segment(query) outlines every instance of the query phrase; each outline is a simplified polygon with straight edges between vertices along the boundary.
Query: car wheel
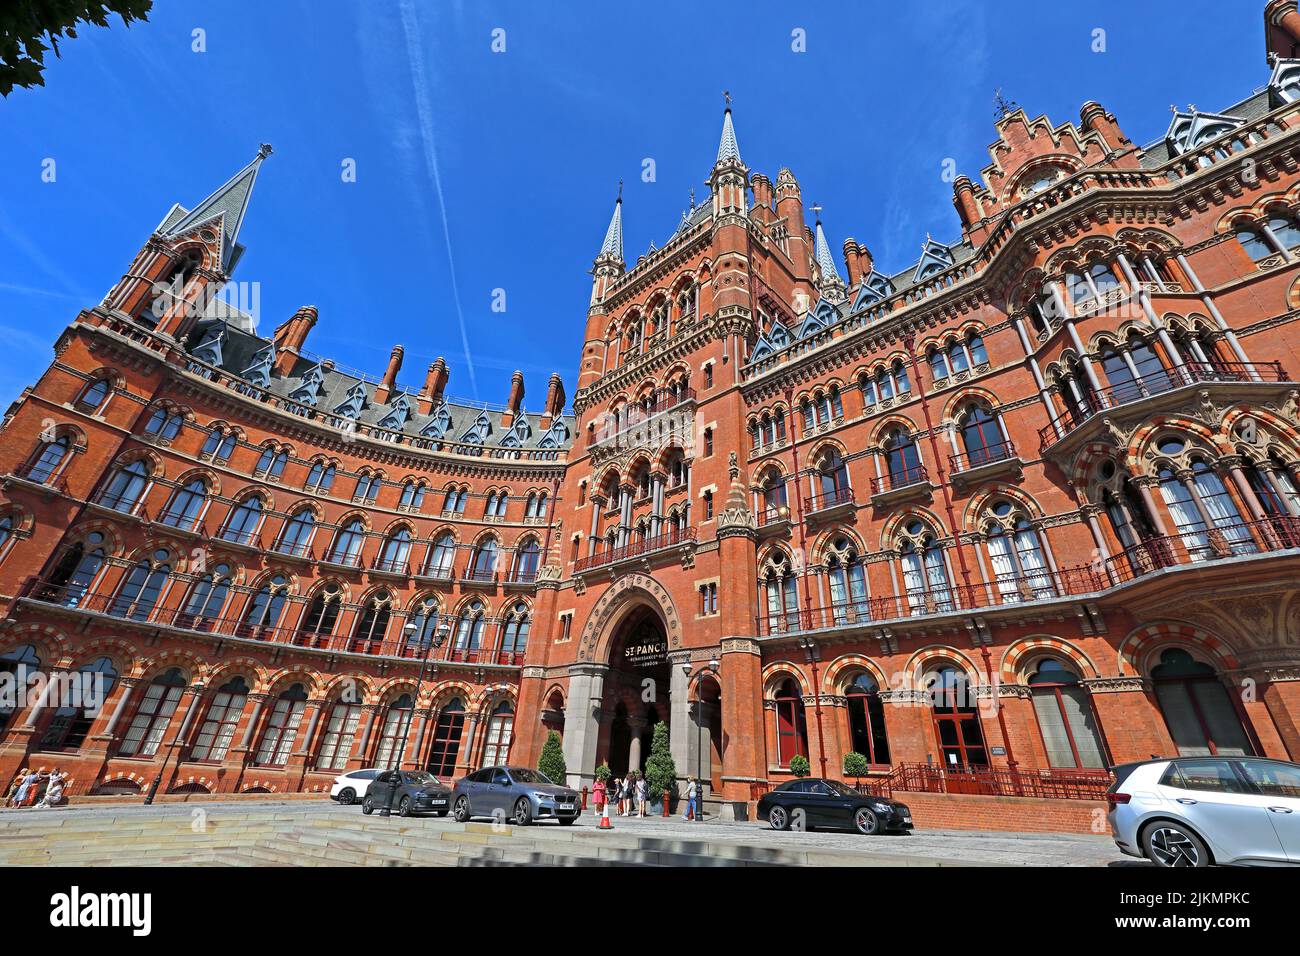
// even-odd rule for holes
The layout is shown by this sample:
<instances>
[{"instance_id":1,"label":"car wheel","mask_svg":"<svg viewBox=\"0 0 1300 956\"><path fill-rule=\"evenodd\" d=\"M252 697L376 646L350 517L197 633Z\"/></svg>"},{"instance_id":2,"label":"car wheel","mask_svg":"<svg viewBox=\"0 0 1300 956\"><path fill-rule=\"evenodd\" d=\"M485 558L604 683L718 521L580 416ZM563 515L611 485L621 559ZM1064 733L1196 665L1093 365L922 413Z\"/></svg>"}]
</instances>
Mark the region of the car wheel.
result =
<instances>
[{"instance_id":1,"label":"car wheel","mask_svg":"<svg viewBox=\"0 0 1300 956\"><path fill-rule=\"evenodd\" d=\"M768 818L770 827L775 830L787 830L790 824L790 819L788 811L784 807L778 806L773 806L769 812Z\"/></svg>"},{"instance_id":2,"label":"car wheel","mask_svg":"<svg viewBox=\"0 0 1300 956\"><path fill-rule=\"evenodd\" d=\"M455 821L463 823L468 821L470 817L470 810L468 801L466 796L461 795L456 801L454 807Z\"/></svg>"},{"instance_id":3,"label":"car wheel","mask_svg":"<svg viewBox=\"0 0 1300 956\"><path fill-rule=\"evenodd\" d=\"M406 817L411 816L411 800L409 796L403 796L399 804L398 812L399 816Z\"/></svg>"},{"instance_id":4,"label":"car wheel","mask_svg":"<svg viewBox=\"0 0 1300 956\"><path fill-rule=\"evenodd\" d=\"M356 791L352 788L348 787L343 789L338 795L338 802L344 806L349 806L356 802Z\"/></svg>"},{"instance_id":5,"label":"car wheel","mask_svg":"<svg viewBox=\"0 0 1300 956\"><path fill-rule=\"evenodd\" d=\"M1209 851L1202 840L1189 830L1180 825L1162 820L1150 826L1143 834L1143 847L1147 856L1155 865L1163 867L1205 867L1211 864Z\"/></svg>"},{"instance_id":6,"label":"car wheel","mask_svg":"<svg viewBox=\"0 0 1300 956\"><path fill-rule=\"evenodd\" d=\"M518 826L527 826L531 823L532 815L531 804L527 798L521 798L516 803L513 816L514 823Z\"/></svg>"},{"instance_id":7,"label":"car wheel","mask_svg":"<svg viewBox=\"0 0 1300 956\"><path fill-rule=\"evenodd\" d=\"M876 835L880 829L879 819L873 811L866 807L859 807L854 814L854 824L859 833L866 835Z\"/></svg>"},{"instance_id":8,"label":"car wheel","mask_svg":"<svg viewBox=\"0 0 1300 956\"><path fill-rule=\"evenodd\" d=\"M375 809L373 799L368 793L362 802L362 810L363 814L369 815L373 813Z\"/></svg>"}]
</instances>

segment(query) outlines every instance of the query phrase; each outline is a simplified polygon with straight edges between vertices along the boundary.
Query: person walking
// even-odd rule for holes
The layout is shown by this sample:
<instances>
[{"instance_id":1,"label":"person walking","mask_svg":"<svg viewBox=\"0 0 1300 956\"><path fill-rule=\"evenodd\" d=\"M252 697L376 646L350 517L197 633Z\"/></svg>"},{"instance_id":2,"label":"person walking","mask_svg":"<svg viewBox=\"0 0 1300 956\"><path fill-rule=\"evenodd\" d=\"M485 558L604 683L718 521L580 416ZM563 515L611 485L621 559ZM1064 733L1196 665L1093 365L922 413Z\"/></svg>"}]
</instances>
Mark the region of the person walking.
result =
<instances>
[{"instance_id":1,"label":"person walking","mask_svg":"<svg viewBox=\"0 0 1300 956\"><path fill-rule=\"evenodd\" d=\"M597 778L593 788L593 802L596 815L601 816L607 793L605 781L601 778Z\"/></svg>"},{"instance_id":2,"label":"person walking","mask_svg":"<svg viewBox=\"0 0 1300 956\"><path fill-rule=\"evenodd\" d=\"M642 817L646 817L647 792L647 783L644 775L640 775L636 782L636 798L638 809L638 816Z\"/></svg>"},{"instance_id":3,"label":"person walking","mask_svg":"<svg viewBox=\"0 0 1300 956\"><path fill-rule=\"evenodd\" d=\"M51 808L61 803L66 780L66 776L56 767L51 771L45 793L40 802L36 804L36 808Z\"/></svg>"},{"instance_id":4,"label":"person walking","mask_svg":"<svg viewBox=\"0 0 1300 956\"><path fill-rule=\"evenodd\" d=\"M21 768L12 780L4 799L4 807L14 807L16 804L16 795L24 780L29 772L28 768Z\"/></svg>"},{"instance_id":5,"label":"person walking","mask_svg":"<svg viewBox=\"0 0 1300 956\"><path fill-rule=\"evenodd\" d=\"M687 810L685 816L687 820L698 821L698 810L697 806L698 788L697 782L694 776L689 776L687 788Z\"/></svg>"},{"instance_id":6,"label":"person walking","mask_svg":"<svg viewBox=\"0 0 1300 956\"><path fill-rule=\"evenodd\" d=\"M615 803L615 812L621 816L622 784L622 778L614 777L611 782L609 793L610 802Z\"/></svg>"}]
</instances>

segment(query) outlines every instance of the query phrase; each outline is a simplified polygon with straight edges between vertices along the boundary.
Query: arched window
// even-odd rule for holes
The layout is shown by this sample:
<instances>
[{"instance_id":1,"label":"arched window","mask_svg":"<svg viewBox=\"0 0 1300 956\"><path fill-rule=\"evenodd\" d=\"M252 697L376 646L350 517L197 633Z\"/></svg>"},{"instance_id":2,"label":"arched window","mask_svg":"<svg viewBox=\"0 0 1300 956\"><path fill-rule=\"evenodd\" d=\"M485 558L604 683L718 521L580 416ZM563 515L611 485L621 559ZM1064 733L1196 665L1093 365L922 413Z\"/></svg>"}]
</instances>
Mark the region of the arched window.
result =
<instances>
[{"instance_id":1,"label":"arched window","mask_svg":"<svg viewBox=\"0 0 1300 956\"><path fill-rule=\"evenodd\" d=\"M50 576L49 598L70 607L78 606L105 563L104 535L99 532L90 532L84 542L78 542L65 553Z\"/></svg>"},{"instance_id":2,"label":"arched window","mask_svg":"<svg viewBox=\"0 0 1300 956\"><path fill-rule=\"evenodd\" d=\"M945 768L966 770L989 765L980 720L973 693L965 674L951 667L942 667L928 675L926 686L932 698L932 711L936 734Z\"/></svg>"},{"instance_id":3,"label":"arched window","mask_svg":"<svg viewBox=\"0 0 1300 956\"><path fill-rule=\"evenodd\" d=\"M428 772L440 777L450 777L454 775L465 721L465 707L463 701L456 697L441 708L435 726L428 767Z\"/></svg>"},{"instance_id":4,"label":"arched window","mask_svg":"<svg viewBox=\"0 0 1300 956\"><path fill-rule=\"evenodd\" d=\"M295 683L278 696L269 715L253 763L262 766L282 766L287 762L298 732L308 695L302 683Z\"/></svg>"},{"instance_id":5,"label":"arched window","mask_svg":"<svg viewBox=\"0 0 1300 956\"><path fill-rule=\"evenodd\" d=\"M260 496L253 495L234 505L231 510L220 536L223 540L246 545L257 545L257 531L262 519L264 503Z\"/></svg>"},{"instance_id":6,"label":"arched window","mask_svg":"<svg viewBox=\"0 0 1300 956\"><path fill-rule=\"evenodd\" d=\"M403 694L391 702L385 713L379 742L375 759L375 766L383 768L394 767L401 758L400 754L409 729L414 707L411 694Z\"/></svg>"},{"instance_id":7,"label":"arched window","mask_svg":"<svg viewBox=\"0 0 1300 956\"><path fill-rule=\"evenodd\" d=\"M925 477L919 454L919 450L911 434L901 428L894 428L888 435L884 443L890 487L900 487L920 481Z\"/></svg>"},{"instance_id":8,"label":"arched window","mask_svg":"<svg viewBox=\"0 0 1300 956\"><path fill-rule=\"evenodd\" d=\"M288 451L279 451L273 446L266 446L263 451L254 470L254 474L263 474L271 478L277 478L281 476L288 459Z\"/></svg>"},{"instance_id":9,"label":"arched window","mask_svg":"<svg viewBox=\"0 0 1300 956\"><path fill-rule=\"evenodd\" d=\"M507 492L493 492L488 495L485 507L485 517L494 518L501 518L505 517L508 498Z\"/></svg>"},{"instance_id":10,"label":"arched window","mask_svg":"<svg viewBox=\"0 0 1300 956\"><path fill-rule=\"evenodd\" d=\"M46 751L77 750L85 739L98 711L87 701L80 703L71 701L57 708L40 742L40 749ZM100 657L95 661L80 668L77 673L82 687L87 690L93 689L94 699L102 706L110 694L118 676L116 669L108 657Z\"/></svg>"},{"instance_id":11,"label":"arched window","mask_svg":"<svg viewBox=\"0 0 1300 956\"><path fill-rule=\"evenodd\" d=\"M203 721L198 730L190 755L192 761L220 761L225 758L250 691L243 676L234 676L223 685L211 696Z\"/></svg>"},{"instance_id":12,"label":"arched window","mask_svg":"<svg viewBox=\"0 0 1300 956\"><path fill-rule=\"evenodd\" d=\"M147 421L144 429L145 433L169 441L173 439L179 434L184 422L184 416L179 412L172 411L165 407L157 407Z\"/></svg>"},{"instance_id":13,"label":"arched window","mask_svg":"<svg viewBox=\"0 0 1300 956\"><path fill-rule=\"evenodd\" d=\"M490 537L485 539L476 546L473 552L469 572L466 576L474 580L491 580L495 572L497 557L497 542Z\"/></svg>"},{"instance_id":14,"label":"arched window","mask_svg":"<svg viewBox=\"0 0 1300 956\"><path fill-rule=\"evenodd\" d=\"M445 532L438 536L429 552L425 572L425 576L445 579L452 577L455 552L456 547L454 535L450 532Z\"/></svg>"},{"instance_id":15,"label":"arched window","mask_svg":"<svg viewBox=\"0 0 1300 956\"><path fill-rule=\"evenodd\" d=\"M769 633L779 633L799 629L799 606L797 581L788 556L776 551L765 563L761 576L761 582L766 598Z\"/></svg>"},{"instance_id":16,"label":"arched window","mask_svg":"<svg viewBox=\"0 0 1300 956\"><path fill-rule=\"evenodd\" d=\"M1029 679L1037 719L1050 767L1104 769L1108 763L1089 692L1079 685L1079 677L1073 670L1057 660L1049 658L1041 661Z\"/></svg>"},{"instance_id":17,"label":"arched window","mask_svg":"<svg viewBox=\"0 0 1300 956\"><path fill-rule=\"evenodd\" d=\"M330 583L322 587L311 599L301 623L298 636L303 644L323 646L334 631L341 608L341 591L337 585Z\"/></svg>"},{"instance_id":18,"label":"arched window","mask_svg":"<svg viewBox=\"0 0 1300 956\"><path fill-rule=\"evenodd\" d=\"M315 526L315 517L310 508L302 508L290 516L285 524L275 548L280 553L301 557L308 555Z\"/></svg>"},{"instance_id":19,"label":"arched window","mask_svg":"<svg viewBox=\"0 0 1300 956\"><path fill-rule=\"evenodd\" d=\"M337 531L326 560L332 563L351 566L357 565L365 539L364 523L361 518L354 518Z\"/></svg>"},{"instance_id":20,"label":"arched window","mask_svg":"<svg viewBox=\"0 0 1300 956\"><path fill-rule=\"evenodd\" d=\"M482 764L487 767L507 764L512 738L514 711L509 700L501 700L493 710L489 719L484 743Z\"/></svg>"},{"instance_id":21,"label":"arched window","mask_svg":"<svg viewBox=\"0 0 1300 956\"><path fill-rule=\"evenodd\" d=\"M954 607L943 551L928 528L922 522L914 521L906 526L900 550L904 586L911 612L914 615L952 611Z\"/></svg>"},{"instance_id":22,"label":"arched window","mask_svg":"<svg viewBox=\"0 0 1300 956\"><path fill-rule=\"evenodd\" d=\"M1120 288L1120 283L1111 266L1104 262L1097 262L1091 266L1088 273L1098 294L1102 296L1114 289Z\"/></svg>"},{"instance_id":23,"label":"arched window","mask_svg":"<svg viewBox=\"0 0 1300 956\"><path fill-rule=\"evenodd\" d=\"M386 634L391 616L392 598L387 592L382 592L370 598L366 603L358 619L353 635L352 650L373 653Z\"/></svg>"},{"instance_id":24,"label":"arched window","mask_svg":"<svg viewBox=\"0 0 1300 956\"><path fill-rule=\"evenodd\" d=\"M1262 233L1253 227L1243 227L1236 232L1236 238L1253 261L1258 262L1278 254Z\"/></svg>"},{"instance_id":25,"label":"arched window","mask_svg":"<svg viewBox=\"0 0 1300 956\"><path fill-rule=\"evenodd\" d=\"M1275 215L1268 220L1267 226L1282 248L1292 250L1300 248L1300 229L1289 215Z\"/></svg>"},{"instance_id":26,"label":"arched window","mask_svg":"<svg viewBox=\"0 0 1300 956\"><path fill-rule=\"evenodd\" d=\"M482 645L482 641L485 624L485 608L481 601L473 600L464 608L458 618L454 645L453 649L456 659L476 660L478 651Z\"/></svg>"},{"instance_id":27,"label":"arched window","mask_svg":"<svg viewBox=\"0 0 1300 956\"><path fill-rule=\"evenodd\" d=\"M150 757L156 754L168 725L186 687L186 682L179 668L172 668L154 678L146 687L135 714L122 740L119 751L120 755L130 757Z\"/></svg>"},{"instance_id":28,"label":"arched window","mask_svg":"<svg viewBox=\"0 0 1300 956\"><path fill-rule=\"evenodd\" d=\"M201 451L201 456L210 458L215 461L223 462L228 460L237 442L237 438L234 432L228 432L217 426L213 426L209 432Z\"/></svg>"},{"instance_id":29,"label":"arched window","mask_svg":"<svg viewBox=\"0 0 1300 956\"><path fill-rule=\"evenodd\" d=\"M987 351L980 333L972 331L967 334L966 344L970 359L972 365L977 367L988 363L989 359Z\"/></svg>"},{"instance_id":30,"label":"arched window","mask_svg":"<svg viewBox=\"0 0 1300 956\"><path fill-rule=\"evenodd\" d=\"M858 673L846 689L846 696L852 750L865 756L870 763L878 765L890 765L890 757L883 706L877 682L867 673Z\"/></svg>"},{"instance_id":31,"label":"arched window","mask_svg":"<svg viewBox=\"0 0 1300 956\"><path fill-rule=\"evenodd\" d=\"M525 515L526 518L545 518L547 511L548 497L545 492L529 494Z\"/></svg>"},{"instance_id":32,"label":"arched window","mask_svg":"<svg viewBox=\"0 0 1300 956\"><path fill-rule=\"evenodd\" d=\"M407 625L404 629L405 642L404 649L415 654L422 654L429 649L434 640L440 621L440 616L437 600L430 595L414 606Z\"/></svg>"},{"instance_id":33,"label":"arched window","mask_svg":"<svg viewBox=\"0 0 1300 956\"><path fill-rule=\"evenodd\" d=\"M998 501L990 509L986 545L990 560L993 578L1002 603L1016 603L1022 600L1044 599L1055 596L1056 592L1045 558L1039 535L1025 515L1017 513L1009 501Z\"/></svg>"},{"instance_id":34,"label":"arched window","mask_svg":"<svg viewBox=\"0 0 1300 956\"><path fill-rule=\"evenodd\" d=\"M145 460L139 459L117 469L113 474L100 498L100 502L110 508L126 513L133 513L149 482L151 471Z\"/></svg>"},{"instance_id":35,"label":"arched window","mask_svg":"<svg viewBox=\"0 0 1300 956\"><path fill-rule=\"evenodd\" d=\"M409 510L417 511L422 507L425 495L425 485L412 481L407 481L403 486L398 508Z\"/></svg>"},{"instance_id":36,"label":"arched window","mask_svg":"<svg viewBox=\"0 0 1300 956\"><path fill-rule=\"evenodd\" d=\"M992 413L981 404L973 404L957 419L963 446L967 457L968 467L972 468L1006 457L1005 441L998 422Z\"/></svg>"},{"instance_id":37,"label":"arched window","mask_svg":"<svg viewBox=\"0 0 1300 956\"><path fill-rule=\"evenodd\" d=\"M27 687L30 674L40 671L41 661L32 644L24 644L0 656L0 674L9 675L13 682L12 687ZM0 730L6 729L18 707L17 694L0 694Z\"/></svg>"},{"instance_id":38,"label":"arched window","mask_svg":"<svg viewBox=\"0 0 1300 956\"><path fill-rule=\"evenodd\" d=\"M410 530L406 528L399 528L388 536L385 540L379 557L376 563L376 570L406 574L412 537Z\"/></svg>"},{"instance_id":39,"label":"arched window","mask_svg":"<svg viewBox=\"0 0 1300 956\"><path fill-rule=\"evenodd\" d=\"M1171 648L1161 653L1160 662L1151 672L1156 698L1170 734L1181 756L1223 755L1228 756L1254 755L1254 749L1227 689L1212 667L1195 660L1190 653L1180 648Z\"/></svg>"},{"instance_id":40,"label":"arched window","mask_svg":"<svg viewBox=\"0 0 1300 956\"><path fill-rule=\"evenodd\" d=\"M536 578L540 556L540 549L536 539L528 538L516 549L515 566L513 580L521 582L533 582Z\"/></svg>"},{"instance_id":41,"label":"arched window","mask_svg":"<svg viewBox=\"0 0 1300 956\"><path fill-rule=\"evenodd\" d=\"M328 716L317 755L316 765L319 770L343 770L346 766L353 749L357 727L360 721L362 710L361 702L349 702L341 698L333 703Z\"/></svg>"},{"instance_id":42,"label":"arched window","mask_svg":"<svg viewBox=\"0 0 1300 956\"><path fill-rule=\"evenodd\" d=\"M70 444L69 436L64 435L43 443L34 457L31 464L26 473L27 480L44 485L56 473L67 454Z\"/></svg>"},{"instance_id":43,"label":"arched window","mask_svg":"<svg viewBox=\"0 0 1300 956\"><path fill-rule=\"evenodd\" d=\"M1248 554L1258 549L1231 496L1221 479L1204 459L1194 458L1191 462L1190 474L1180 474L1168 465L1161 466L1157 472L1162 497L1177 527L1182 543L1192 560L1203 560L1220 556L1225 553ZM1156 444L1160 454L1180 454L1186 446L1180 439L1167 439Z\"/></svg>"},{"instance_id":44,"label":"arched window","mask_svg":"<svg viewBox=\"0 0 1300 956\"><path fill-rule=\"evenodd\" d=\"M305 486L305 490L313 490L323 494L328 493L332 486L337 472L336 465L318 459L312 463Z\"/></svg>"},{"instance_id":45,"label":"arched window","mask_svg":"<svg viewBox=\"0 0 1300 956\"><path fill-rule=\"evenodd\" d=\"M451 488L446 491L444 499L443 510L443 514L460 514L464 512L467 499L468 491L464 489Z\"/></svg>"},{"instance_id":46,"label":"arched window","mask_svg":"<svg viewBox=\"0 0 1300 956\"><path fill-rule=\"evenodd\" d=\"M520 601L507 614L502 630L501 650L503 654L522 656L526 650L530 621L528 606Z\"/></svg>"},{"instance_id":47,"label":"arched window","mask_svg":"<svg viewBox=\"0 0 1300 956\"><path fill-rule=\"evenodd\" d=\"M150 617L171 572L169 551L159 549L149 558L138 561L127 575L116 597L109 608L109 613L142 621Z\"/></svg>"},{"instance_id":48,"label":"arched window","mask_svg":"<svg viewBox=\"0 0 1300 956\"><path fill-rule=\"evenodd\" d=\"M77 398L75 404L83 410L97 411L109 395L110 391L110 382L103 377L88 384Z\"/></svg>"},{"instance_id":49,"label":"arched window","mask_svg":"<svg viewBox=\"0 0 1300 956\"><path fill-rule=\"evenodd\" d=\"M778 766L788 767L792 758L797 755L808 757L808 749L806 719L803 701L798 686L793 678L787 678L777 687L775 695L775 711Z\"/></svg>"},{"instance_id":50,"label":"arched window","mask_svg":"<svg viewBox=\"0 0 1300 956\"><path fill-rule=\"evenodd\" d=\"M353 496L353 500L357 502L373 502L377 500L381 481L378 475L363 471L358 476Z\"/></svg>"},{"instance_id":51,"label":"arched window","mask_svg":"<svg viewBox=\"0 0 1300 956\"><path fill-rule=\"evenodd\" d=\"M949 377L950 371L946 353L940 348L931 346L927 353L927 357L931 372L932 378L935 382L940 382Z\"/></svg>"},{"instance_id":52,"label":"arched window","mask_svg":"<svg viewBox=\"0 0 1300 956\"><path fill-rule=\"evenodd\" d=\"M853 543L848 538L839 538L832 543L826 564L834 619L837 624L869 619L866 582L863 564Z\"/></svg>"},{"instance_id":53,"label":"arched window","mask_svg":"<svg viewBox=\"0 0 1300 956\"><path fill-rule=\"evenodd\" d=\"M262 630L273 630L277 627L287 599L287 579L284 575L276 574L255 592L248 605L240 631L240 636L263 637Z\"/></svg>"},{"instance_id":54,"label":"arched window","mask_svg":"<svg viewBox=\"0 0 1300 956\"><path fill-rule=\"evenodd\" d=\"M5 544L10 541L13 536L15 521L13 515L11 514L0 518L0 554Z\"/></svg>"},{"instance_id":55,"label":"arched window","mask_svg":"<svg viewBox=\"0 0 1300 956\"><path fill-rule=\"evenodd\" d=\"M177 623L192 629L212 622L220 618L228 596L231 583L229 564L220 563L194 583L185 601L183 616Z\"/></svg>"},{"instance_id":56,"label":"arched window","mask_svg":"<svg viewBox=\"0 0 1300 956\"><path fill-rule=\"evenodd\" d=\"M186 530L192 530L196 525L203 510L208 492L208 484L205 478L195 477L176 490L159 517L160 523Z\"/></svg>"},{"instance_id":57,"label":"arched window","mask_svg":"<svg viewBox=\"0 0 1300 956\"><path fill-rule=\"evenodd\" d=\"M849 489L848 471L840 452L834 448L829 448L819 456L817 463L816 490L823 506L837 503Z\"/></svg>"}]
</instances>

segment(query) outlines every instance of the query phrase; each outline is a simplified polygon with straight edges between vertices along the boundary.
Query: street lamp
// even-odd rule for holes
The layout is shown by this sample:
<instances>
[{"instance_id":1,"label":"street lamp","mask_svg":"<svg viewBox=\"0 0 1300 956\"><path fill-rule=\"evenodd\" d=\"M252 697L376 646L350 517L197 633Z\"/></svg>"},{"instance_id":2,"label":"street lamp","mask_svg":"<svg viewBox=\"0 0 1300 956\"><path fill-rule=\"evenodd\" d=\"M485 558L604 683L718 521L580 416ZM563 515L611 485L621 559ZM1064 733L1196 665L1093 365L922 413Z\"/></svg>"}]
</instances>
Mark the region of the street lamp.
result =
<instances>
[{"instance_id":1,"label":"street lamp","mask_svg":"<svg viewBox=\"0 0 1300 956\"><path fill-rule=\"evenodd\" d=\"M435 628L432 639L426 642L419 672L417 678L417 684L412 709L413 718L420 698L424 677L432 650L436 648L441 648L450 633L450 625L443 619ZM395 761L390 768L398 774L398 779L391 782L386 805L380 812L380 816L391 816L393 805L400 782L400 766L403 759L407 740L411 729L409 725L402 733ZM417 629L415 621L408 621L403 629L404 638L408 641Z\"/></svg>"}]
</instances>

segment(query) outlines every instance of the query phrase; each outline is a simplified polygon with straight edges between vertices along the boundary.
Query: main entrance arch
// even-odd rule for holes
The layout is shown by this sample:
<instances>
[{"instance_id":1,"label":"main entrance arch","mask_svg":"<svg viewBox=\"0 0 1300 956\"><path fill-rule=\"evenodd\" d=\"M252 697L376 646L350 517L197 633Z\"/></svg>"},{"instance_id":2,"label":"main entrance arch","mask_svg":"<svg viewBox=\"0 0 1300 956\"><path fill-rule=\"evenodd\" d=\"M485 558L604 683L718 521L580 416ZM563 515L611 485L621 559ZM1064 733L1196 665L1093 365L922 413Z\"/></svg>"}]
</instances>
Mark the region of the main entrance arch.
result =
<instances>
[{"instance_id":1,"label":"main entrance arch","mask_svg":"<svg viewBox=\"0 0 1300 956\"><path fill-rule=\"evenodd\" d=\"M669 723L671 700L671 675L668 657L668 636L662 620L653 608L643 605L632 609L618 627L610 648L609 668L604 685L600 739L597 750L597 763L606 762L615 776L624 776L629 770L641 773L649 754L655 723Z\"/></svg>"}]
</instances>

